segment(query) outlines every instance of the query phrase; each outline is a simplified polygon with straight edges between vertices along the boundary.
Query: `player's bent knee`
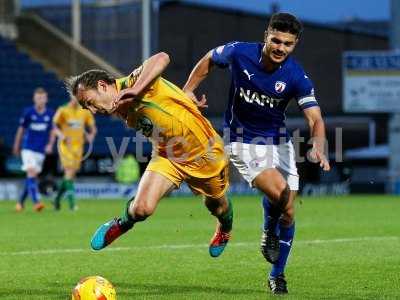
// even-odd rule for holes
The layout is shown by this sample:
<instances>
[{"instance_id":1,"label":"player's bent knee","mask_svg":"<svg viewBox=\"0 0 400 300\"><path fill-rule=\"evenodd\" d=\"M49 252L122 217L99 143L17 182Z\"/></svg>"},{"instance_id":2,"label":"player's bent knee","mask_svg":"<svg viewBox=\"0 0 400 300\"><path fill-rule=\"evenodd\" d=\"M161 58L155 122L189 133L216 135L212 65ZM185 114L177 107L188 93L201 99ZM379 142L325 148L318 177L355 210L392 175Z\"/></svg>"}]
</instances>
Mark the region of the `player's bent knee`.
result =
<instances>
[{"instance_id":1,"label":"player's bent knee","mask_svg":"<svg viewBox=\"0 0 400 300\"><path fill-rule=\"evenodd\" d=\"M228 206L228 202L226 198L225 197L219 198L217 198L205 197L205 204L209 210L213 215L218 216L222 214L227 210Z\"/></svg>"},{"instance_id":2,"label":"player's bent knee","mask_svg":"<svg viewBox=\"0 0 400 300\"><path fill-rule=\"evenodd\" d=\"M280 196L280 199L285 193L289 194L289 187L286 181L281 182L277 183L276 189L278 192Z\"/></svg>"},{"instance_id":3,"label":"player's bent knee","mask_svg":"<svg viewBox=\"0 0 400 300\"><path fill-rule=\"evenodd\" d=\"M131 205L129 209L129 214L137 221L143 221L153 214L154 210L155 209L151 207L145 203L138 204L136 203L132 205Z\"/></svg>"},{"instance_id":4,"label":"player's bent knee","mask_svg":"<svg viewBox=\"0 0 400 300\"><path fill-rule=\"evenodd\" d=\"M218 216L223 215L226 211L226 207L220 206L219 207L213 210L212 213L213 215Z\"/></svg>"}]
</instances>

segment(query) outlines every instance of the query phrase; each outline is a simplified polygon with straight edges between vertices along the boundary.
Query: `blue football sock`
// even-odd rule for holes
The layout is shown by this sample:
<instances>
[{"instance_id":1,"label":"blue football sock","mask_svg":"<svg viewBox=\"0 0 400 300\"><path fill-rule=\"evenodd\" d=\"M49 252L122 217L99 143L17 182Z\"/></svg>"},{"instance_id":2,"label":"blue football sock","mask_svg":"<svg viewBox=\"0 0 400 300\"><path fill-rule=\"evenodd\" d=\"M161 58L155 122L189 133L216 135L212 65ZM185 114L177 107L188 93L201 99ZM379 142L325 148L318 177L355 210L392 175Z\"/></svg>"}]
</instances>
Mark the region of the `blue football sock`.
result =
<instances>
[{"instance_id":1,"label":"blue football sock","mask_svg":"<svg viewBox=\"0 0 400 300\"><path fill-rule=\"evenodd\" d=\"M40 199L39 198L38 186L37 183L36 178L31 177L27 179L28 187L28 191L34 204L36 204L38 203Z\"/></svg>"},{"instance_id":2,"label":"blue football sock","mask_svg":"<svg viewBox=\"0 0 400 300\"><path fill-rule=\"evenodd\" d=\"M272 266L272 270L270 274L270 277L276 277L279 275L284 273L284 271L293 241L293 239L295 231L295 225L294 223L288 227L284 227L283 225L279 224L280 234L279 233L280 242L279 240L280 250L279 257L277 263Z\"/></svg>"},{"instance_id":3,"label":"blue football sock","mask_svg":"<svg viewBox=\"0 0 400 300\"><path fill-rule=\"evenodd\" d=\"M264 195L263 199L262 197L262 202L264 214L264 220L263 229L266 230L268 229L277 233L278 227L278 223L280 215L281 214L278 208L273 206L272 205L269 200L267 196Z\"/></svg>"},{"instance_id":4,"label":"blue football sock","mask_svg":"<svg viewBox=\"0 0 400 300\"><path fill-rule=\"evenodd\" d=\"M22 194L21 194L18 202L22 205L24 205L25 200L28 195L28 179L26 179L24 183L24 186Z\"/></svg>"}]
</instances>

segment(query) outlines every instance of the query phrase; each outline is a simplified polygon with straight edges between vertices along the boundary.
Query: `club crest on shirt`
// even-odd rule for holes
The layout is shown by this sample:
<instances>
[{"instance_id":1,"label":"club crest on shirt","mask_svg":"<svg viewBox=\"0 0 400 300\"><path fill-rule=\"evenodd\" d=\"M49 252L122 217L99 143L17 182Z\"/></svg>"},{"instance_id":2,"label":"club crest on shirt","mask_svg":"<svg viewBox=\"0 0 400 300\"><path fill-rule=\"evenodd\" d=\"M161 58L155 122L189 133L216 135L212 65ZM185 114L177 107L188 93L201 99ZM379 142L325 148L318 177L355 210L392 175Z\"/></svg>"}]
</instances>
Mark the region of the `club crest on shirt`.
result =
<instances>
[{"instance_id":1,"label":"club crest on shirt","mask_svg":"<svg viewBox=\"0 0 400 300\"><path fill-rule=\"evenodd\" d=\"M275 84L275 89L277 93L282 93L284 90L286 86L286 83L281 81L277 81Z\"/></svg>"},{"instance_id":2,"label":"club crest on shirt","mask_svg":"<svg viewBox=\"0 0 400 300\"><path fill-rule=\"evenodd\" d=\"M142 116L137 120L136 129L137 131L141 131L144 136L149 137L152 135L153 129L153 125L152 121L148 118L144 116Z\"/></svg>"}]
</instances>

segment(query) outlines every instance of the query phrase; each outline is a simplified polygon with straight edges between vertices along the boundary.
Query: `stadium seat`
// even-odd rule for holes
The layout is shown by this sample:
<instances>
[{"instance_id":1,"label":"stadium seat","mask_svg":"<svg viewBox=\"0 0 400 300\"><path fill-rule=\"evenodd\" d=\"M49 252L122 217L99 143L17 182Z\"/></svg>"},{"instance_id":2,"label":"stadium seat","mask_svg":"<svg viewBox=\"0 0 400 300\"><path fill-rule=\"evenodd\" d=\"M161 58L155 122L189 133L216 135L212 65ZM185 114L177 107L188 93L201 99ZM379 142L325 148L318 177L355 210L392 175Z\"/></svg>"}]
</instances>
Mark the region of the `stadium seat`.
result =
<instances>
[{"instance_id":1,"label":"stadium seat","mask_svg":"<svg viewBox=\"0 0 400 300\"><path fill-rule=\"evenodd\" d=\"M13 141L16 128L18 125L18 120L23 109L32 103L32 94L34 89L39 86L45 87L49 92L50 101L49 106L55 108L66 101L68 96L65 90L61 88L62 83L53 72L46 71L41 64L33 60L25 53L20 52L17 48L14 42L0 38L0 75L2 79L0 82L0 99L3 106L7 108L0 110L0 120L5 120L6 124L0 127L4 129L0 132L0 136L3 137L7 146L12 146Z\"/></svg>"},{"instance_id":2,"label":"stadium seat","mask_svg":"<svg viewBox=\"0 0 400 300\"><path fill-rule=\"evenodd\" d=\"M49 107L55 109L68 101L68 95L63 83L54 72L46 70L40 63L33 60L26 54L19 51L13 42L0 37L0 77L2 78L0 82L0 101L7 109L0 110L0 120L4 120L4 124L0 121L5 126L0 126L0 137L3 137L5 142L8 147L12 147L15 131L18 125L18 120L24 108L32 103L32 94L34 89L39 86L43 87L48 91L49 97ZM101 155L109 155L109 148L104 137L112 136L115 144L118 150L124 137L132 137L135 135L134 131L127 129L120 121L96 116L98 131L94 146L94 154ZM131 139L127 149L134 152L135 145Z\"/></svg>"}]
</instances>

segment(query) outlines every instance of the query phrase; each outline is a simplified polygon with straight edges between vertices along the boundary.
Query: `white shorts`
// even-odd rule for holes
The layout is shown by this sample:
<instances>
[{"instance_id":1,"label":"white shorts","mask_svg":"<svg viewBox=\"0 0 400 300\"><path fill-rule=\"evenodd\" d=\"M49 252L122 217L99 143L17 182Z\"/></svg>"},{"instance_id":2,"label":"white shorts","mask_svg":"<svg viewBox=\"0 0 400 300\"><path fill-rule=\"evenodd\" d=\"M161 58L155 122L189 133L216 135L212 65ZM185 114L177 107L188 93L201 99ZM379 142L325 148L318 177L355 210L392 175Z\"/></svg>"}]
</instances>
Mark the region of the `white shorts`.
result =
<instances>
[{"instance_id":1,"label":"white shorts","mask_svg":"<svg viewBox=\"0 0 400 300\"><path fill-rule=\"evenodd\" d=\"M297 191L299 188L299 178L296 165L294 148L292 142L290 141L286 143L278 145L266 145L246 144L238 142L231 142L229 145L225 146L225 150L234 166L235 166L250 186L253 186L253 180L263 171L270 168L276 168L283 175L289 186L290 190Z\"/></svg>"},{"instance_id":2,"label":"white shorts","mask_svg":"<svg viewBox=\"0 0 400 300\"><path fill-rule=\"evenodd\" d=\"M45 159L45 154L26 149L25 149L21 151L22 165L22 169L23 171L27 171L29 169L35 169L39 174L42 170L43 163Z\"/></svg>"}]
</instances>

